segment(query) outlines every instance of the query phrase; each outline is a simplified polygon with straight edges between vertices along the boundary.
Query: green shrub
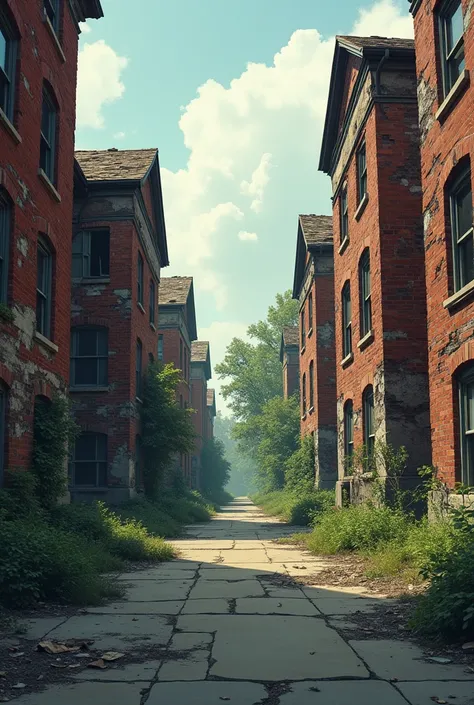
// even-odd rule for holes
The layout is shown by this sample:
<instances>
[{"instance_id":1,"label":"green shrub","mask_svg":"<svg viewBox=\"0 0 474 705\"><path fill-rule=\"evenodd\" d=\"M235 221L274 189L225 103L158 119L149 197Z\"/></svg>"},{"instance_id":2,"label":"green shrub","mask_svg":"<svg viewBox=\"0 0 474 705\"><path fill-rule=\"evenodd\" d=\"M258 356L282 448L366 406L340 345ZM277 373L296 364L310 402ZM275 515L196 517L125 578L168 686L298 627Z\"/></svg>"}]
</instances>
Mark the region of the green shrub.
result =
<instances>
[{"instance_id":1,"label":"green shrub","mask_svg":"<svg viewBox=\"0 0 474 705\"><path fill-rule=\"evenodd\" d=\"M323 512L334 506L334 492L330 491L316 490L309 492L292 492L288 490L280 490L265 494L259 494L252 497L253 501L264 509L268 514L279 517L291 524L305 526L318 521Z\"/></svg>"},{"instance_id":2,"label":"green shrub","mask_svg":"<svg viewBox=\"0 0 474 705\"><path fill-rule=\"evenodd\" d=\"M146 500L147 499L134 499L121 506L116 508L116 512L123 520L134 519L138 520L147 529L149 533L155 536L170 538L179 536L182 532L182 525L174 518L169 513L165 512L160 503Z\"/></svg>"},{"instance_id":3,"label":"green shrub","mask_svg":"<svg viewBox=\"0 0 474 705\"><path fill-rule=\"evenodd\" d=\"M299 447L290 457L285 463L284 467L285 477L285 488L291 491L310 493L314 490L315 476L315 465L314 442L311 435L308 435L299 440Z\"/></svg>"},{"instance_id":4,"label":"green shrub","mask_svg":"<svg viewBox=\"0 0 474 705\"><path fill-rule=\"evenodd\" d=\"M209 521L214 512L214 508L196 491L188 491L182 496L177 496L173 494L164 495L161 499L160 503L166 511L177 521L181 524L186 524Z\"/></svg>"},{"instance_id":5,"label":"green shrub","mask_svg":"<svg viewBox=\"0 0 474 705\"><path fill-rule=\"evenodd\" d=\"M200 486L204 495L212 501L223 493L223 489L229 480L230 476L230 463L226 460L224 444L218 438L210 438L204 442L201 454Z\"/></svg>"}]
</instances>

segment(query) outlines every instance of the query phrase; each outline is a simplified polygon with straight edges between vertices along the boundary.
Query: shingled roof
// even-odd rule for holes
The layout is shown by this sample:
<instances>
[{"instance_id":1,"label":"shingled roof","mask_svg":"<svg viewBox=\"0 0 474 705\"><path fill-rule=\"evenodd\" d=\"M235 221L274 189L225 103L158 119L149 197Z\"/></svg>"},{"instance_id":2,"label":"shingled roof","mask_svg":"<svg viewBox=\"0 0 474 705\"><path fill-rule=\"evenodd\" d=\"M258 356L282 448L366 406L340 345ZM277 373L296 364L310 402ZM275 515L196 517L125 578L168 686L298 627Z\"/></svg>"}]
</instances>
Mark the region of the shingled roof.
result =
<instances>
[{"instance_id":1,"label":"shingled roof","mask_svg":"<svg viewBox=\"0 0 474 705\"><path fill-rule=\"evenodd\" d=\"M376 36L364 37L345 35L340 35L335 38L341 43L352 46L353 48L361 50L381 48L386 49L414 49L414 40L402 38L391 38Z\"/></svg>"},{"instance_id":2,"label":"shingled roof","mask_svg":"<svg viewBox=\"0 0 474 705\"><path fill-rule=\"evenodd\" d=\"M284 346L296 345L297 347L299 344L299 330L298 326L284 326L282 335L283 339Z\"/></svg>"},{"instance_id":3,"label":"shingled roof","mask_svg":"<svg viewBox=\"0 0 474 705\"><path fill-rule=\"evenodd\" d=\"M204 363L207 361L209 353L209 342L205 341L193 341L191 349L191 362L197 362Z\"/></svg>"},{"instance_id":4,"label":"shingled roof","mask_svg":"<svg viewBox=\"0 0 474 705\"><path fill-rule=\"evenodd\" d=\"M181 277L176 276L172 277L165 277L161 278L159 292L159 305L165 305L173 304L178 305L186 305L193 281L193 277Z\"/></svg>"},{"instance_id":5,"label":"shingled roof","mask_svg":"<svg viewBox=\"0 0 474 705\"><path fill-rule=\"evenodd\" d=\"M299 219L304 239L307 246L315 244L332 244L333 240L333 235L332 216L318 215L311 214L309 215L300 215Z\"/></svg>"},{"instance_id":6,"label":"shingled roof","mask_svg":"<svg viewBox=\"0 0 474 705\"><path fill-rule=\"evenodd\" d=\"M158 153L157 148L152 149L130 150L116 150L118 149L76 151L75 156L86 178L90 181L142 180L148 173Z\"/></svg>"}]
</instances>

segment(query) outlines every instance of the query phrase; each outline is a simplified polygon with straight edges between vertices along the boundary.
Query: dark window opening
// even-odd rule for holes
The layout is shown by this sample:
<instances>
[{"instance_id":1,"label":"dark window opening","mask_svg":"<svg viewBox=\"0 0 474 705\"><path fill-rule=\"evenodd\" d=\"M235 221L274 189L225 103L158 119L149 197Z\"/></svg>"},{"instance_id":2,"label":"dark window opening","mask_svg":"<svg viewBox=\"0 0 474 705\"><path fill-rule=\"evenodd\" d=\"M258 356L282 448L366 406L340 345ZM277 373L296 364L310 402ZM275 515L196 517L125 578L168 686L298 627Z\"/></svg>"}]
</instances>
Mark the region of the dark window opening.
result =
<instances>
[{"instance_id":1,"label":"dark window opening","mask_svg":"<svg viewBox=\"0 0 474 705\"><path fill-rule=\"evenodd\" d=\"M36 331L48 338L51 338L52 284L52 254L45 243L40 240L37 247L37 278L36 301Z\"/></svg>"},{"instance_id":2,"label":"dark window opening","mask_svg":"<svg viewBox=\"0 0 474 705\"><path fill-rule=\"evenodd\" d=\"M78 487L107 487L107 435L98 433L83 433L75 440L72 464L72 485Z\"/></svg>"},{"instance_id":3,"label":"dark window opening","mask_svg":"<svg viewBox=\"0 0 474 705\"><path fill-rule=\"evenodd\" d=\"M464 70L465 66L464 25L461 0L454 0L445 3L441 10L439 17L440 29L440 40L442 67L444 95L448 94Z\"/></svg>"},{"instance_id":4,"label":"dark window opening","mask_svg":"<svg viewBox=\"0 0 474 705\"><path fill-rule=\"evenodd\" d=\"M142 256L139 252L138 255L137 278L137 290L138 302L143 306L144 296L143 288L144 274L144 264Z\"/></svg>"},{"instance_id":5,"label":"dark window opening","mask_svg":"<svg viewBox=\"0 0 474 705\"><path fill-rule=\"evenodd\" d=\"M471 175L470 169L466 169L453 184L449 191L450 201L454 273L454 288L456 292L474 279L474 241Z\"/></svg>"},{"instance_id":6,"label":"dark window opening","mask_svg":"<svg viewBox=\"0 0 474 705\"><path fill-rule=\"evenodd\" d=\"M72 274L73 278L89 278L108 277L110 272L110 235L108 230L94 230L90 231L81 231L76 234L73 239L72 254Z\"/></svg>"},{"instance_id":7,"label":"dark window opening","mask_svg":"<svg viewBox=\"0 0 474 705\"><path fill-rule=\"evenodd\" d=\"M57 34L59 31L60 11L59 0L44 0L44 6L45 12L50 21L53 28Z\"/></svg>"},{"instance_id":8,"label":"dark window opening","mask_svg":"<svg viewBox=\"0 0 474 705\"><path fill-rule=\"evenodd\" d=\"M306 388L306 373L304 373L302 377L302 405L303 417L306 413L307 409Z\"/></svg>"},{"instance_id":9,"label":"dark window opening","mask_svg":"<svg viewBox=\"0 0 474 705\"><path fill-rule=\"evenodd\" d=\"M301 320L301 333L300 331L301 339L301 348L302 350L305 346L306 340L306 334L305 313L305 309L303 308L301 312L300 318Z\"/></svg>"},{"instance_id":10,"label":"dark window opening","mask_svg":"<svg viewBox=\"0 0 474 705\"><path fill-rule=\"evenodd\" d=\"M344 407L344 460L346 473L350 469L354 450L354 429L353 408L353 404L352 400L348 400Z\"/></svg>"},{"instance_id":11,"label":"dark window opening","mask_svg":"<svg viewBox=\"0 0 474 705\"><path fill-rule=\"evenodd\" d=\"M358 195L358 202L360 203L367 194L367 174L366 151L366 146L365 141L360 148L357 153L357 173Z\"/></svg>"},{"instance_id":12,"label":"dark window opening","mask_svg":"<svg viewBox=\"0 0 474 705\"><path fill-rule=\"evenodd\" d=\"M312 293L310 293L308 299L308 324L309 330L312 330L313 326L313 297Z\"/></svg>"},{"instance_id":13,"label":"dark window opening","mask_svg":"<svg viewBox=\"0 0 474 705\"><path fill-rule=\"evenodd\" d=\"M371 295L370 257L370 253L367 249L362 255L359 266L360 296L360 312L361 320L360 324L361 330L361 338L368 334L371 330L372 326Z\"/></svg>"},{"instance_id":14,"label":"dark window opening","mask_svg":"<svg viewBox=\"0 0 474 705\"><path fill-rule=\"evenodd\" d=\"M56 184L56 170L55 166L56 158L56 141L57 119L57 111L54 100L48 90L44 87L43 94L40 147L40 167L44 172L51 183Z\"/></svg>"},{"instance_id":15,"label":"dark window opening","mask_svg":"<svg viewBox=\"0 0 474 705\"><path fill-rule=\"evenodd\" d=\"M461 462L461 482L465 485L474 486L474 365L471 364L466 371L460 376L459 383L460 417Z\"/></svg>"},{"instance_id":16,"label":"dark window opening","mask_svg":"<svg viewBox=\"0 0 474 705\"><path fill-rule=\"evenodd\" d=\"M71 345L71 387L92 386L106 386L108 382L108 329L90 328L77 328L72 330Z\"/></svg>"},{"instance_id":17,"label":"dark window opening","mask_svg":"<svg viewBox=\"0 0 474 705\"><path fill-rule=\"evenodd\" d=\"M366 449L367 459L369 461L373 458L375 446L375 428L374 395L372 386L368 386L363 393L363 414L364 436L364 444Z\"/></svg>"},{"instance_id":18,"label":"dark window opening","mask_svg":"<svg viewBox=\"0 0 474 705\"><path fill-rule=\"evenodd\" d=\"M314 408L314 362L312 361L310 362L309 371L309 404L310 410Z\"/></svg>"},{"instance_id":19,"label":"dark window opening","mask_svg":"<svg viewBox=\"0 0 474 705\"><path fill-rule=\"evenodd\" d=\"M352 351L352 322L351 301L350 282L346 282L342 291L342 310L343 342L343 358L347 357Z\"/></svg>"},{"instance_id":20,"label":"dark window opening","mask_svg":"<svg viewBox=\"0 0 474 705\"><path fill-rule=\"evenodd\" d=\"M348 199L347 186L343 186L340 197L340 242L342 243L348 238L349 234L349 228L348 205Z\"/></svg>"},{"instance_id":21,"label":"dark window opening","mask_svg":"<svg viewBox=\"0 0 474 705\"><path fill-rule=\"evenodd\" d=\"M17 41L11 25L6 17L0 9L0 108L11 122L13 122L14 114L15 71L17 60Z\"/></svg>"}]
</instances>

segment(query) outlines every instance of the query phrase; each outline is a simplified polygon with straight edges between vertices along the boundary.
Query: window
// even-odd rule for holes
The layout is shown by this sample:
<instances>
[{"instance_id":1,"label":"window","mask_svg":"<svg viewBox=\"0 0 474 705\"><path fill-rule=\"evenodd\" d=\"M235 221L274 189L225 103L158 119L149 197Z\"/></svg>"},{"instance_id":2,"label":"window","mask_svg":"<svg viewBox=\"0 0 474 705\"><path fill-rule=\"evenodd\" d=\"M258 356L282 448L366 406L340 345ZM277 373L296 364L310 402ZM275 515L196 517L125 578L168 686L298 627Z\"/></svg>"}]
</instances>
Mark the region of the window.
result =
<instances>
[{"instance_id":1,"label":"window","mask_svg":"<svg viewBox=\"0 0 474 705\"><path fill-rule=\"evenodd\" d=\"M358 197L359 204L367 194L367 174L366 151L366 145L365 140L359 149L357 153L357 175Z\"/></svg>"},{"instance_id":2,"label":"window","mask_svg":"<svg viewBox=\"0 0 474 705\"><path fill-rule=\"evenodd\" d=\"M164 357L164 345L163 336L161 333L158 337L158 349L157 353L158 359L159 361L163 361Z\"/></svg>"},{"instance_id":3,"label":"window","mask_svg":"<svg viewBox=\"0 0 474 705\"><path fill-rule=\"evenodd\" d=\"M454 290L457 291L474 279L473 218L471 180L471 172L467 168L454 183L450 190L451 224L453 247Z\"/></svg>"},{"instance_id":4,"label":"window","mask_svg":"<svg viewBox=\"0 0 474 705\"><path fill-rule=\"evenodd\" d=\"M149 360L149 364L153 364L155 361L153 353L150 352L148 356Z\"/></svg>"},{"instance_id":5,"label":"window","mask_svg":"<svg viewBox=\"0 0 474 705\"><path fill-rule=\"evenodd\" d=\"M349 234L348 202L347 185L344 185L341 192L340 199L340 240L341 244L348 238Z\"/></svg>"},{"instance_id":6,"label":"window","mask_svg":"<svg viewBox=\"0 0 474 705\"><path fill-rule=\"evenodd\" d=\"M11 210L9 204L2 196L0 191L0 303L7 303L8 285L8 270L9 258L10 236Z\"/></svg>"},{"instance_id":7,"label":"window","mask_svg":"<svg viewBox=\"0 0 474 705\"><path fill-rule=\"evenodd\" d=\"M51 339L52 281L52 253L44 242L40 240L37 247L37 273L36 308L36 331L46 337Z\"/></svg>"},{"instance_id":8,"label":"window","mask_svg":"<svg viewBox=\"0 0 474 705\"><path fill-rule=\"evenodd\" d=\"M144 264L143 259L141 253L138 253L137 277L137 295L139 304L143 305L143 291L144 269Z\"/></svg>"},{"instance_id":9,"label":"window","mask_svg":"<svg viewBox=\"0 0 474 705\"><path fill-rule=\"evenodd\" d=\"M6 415L7 395L7 391L0 381L0 487L2 486L3 482L5 458L4 449L5 449L6 431Z\"/></svg>"},{"instance_id":10,"label":"window","mask_svg":"<svg viewBox=\"0 0 474 705\"><path fill-rule=\"evenodd\" d=\"M474 365L471 365L467 370L460 378L459 390L460 394L460 424L461 456L461 482L466 485L474 486Z\"/></svg>"},{"instance_id":11,"label":"window","mask_svg":"<svg viewBox=\"0 0 474 705\"><path fill-rule=\"evenodd\" d=\"M364 437L364 444L366 449L367 457L370 460L373 456L375 444L374 401L373 389L372 386L368 386L363 393L363 415Z\"/></svg>"},{"instance_id":12,"label":"window","mask_svg":"<svg viewBox=\"0 0 474 705\"><path fill-rule=\"evenodd\" d=\"M107 487L107 435L98 433L83 433L75 441L72 465L72 485L78 487Z\"/></svg>"},{"instance_id":13,"label":"window","mask_svg":"<svg viewBox=\"0 0 474 705\"><path fill-rule=\"evenodd\" d=\"M312 361L310 362L309 371L309 406L310 410L314 408L314 362Z\"/></svg>"},{"instance_id":14,"label":"window","mask_svg":"<svg viewBox=\"0 0 474 705\"><path fill-rule=\"evenodd\" d=\"M305 318L305 309L303 308L301 312L301 317L300 315L301 321L301 349L304 349L306 341L306 337Z\"/></svg>"},{"instance_id":15,"label":"window","mask_svg":"<svg viewBox=\"0 0 474 705\"><path fill-rule=\"evenodd\" d=\"M150 280L149 291L149 319L150 323L154 325L155 323L156 299L155 288L155 284L153 280Z\"/></svg>"},{"instance_id":16,"label":"window","mask_svg":"<svg viewBox=\"0 0 474 705\"><path fill-rule=\"evenodd\" d=\"M43 94L40 147L40 167L44 172L51 183L56 184L55 174L56 170L55 166L56 158L56 141L57 119L57 108L50 92L44 87Z\"/></svg>"},{"instance_id":17,"label":"window","mask_svg":"<svg viewBox=\"0 0 474 705\"><path fill-rule=\"evenodd\" d=\"M354 429L353 406L352 400L348 400L344 406L344 457L345 471L349 471L354 449Z\"/></svg>"},{"instance_id":18,"label":"window","mask_svg":"<svg viewBox=\"0 0 474 705\"><path fill-rule=\"evenodd\" d=\"M136 346L136 397L141 398L142 392L142 343L138 338Z\"/></svg>"},{"instance_id":19,"label":"window","mask_svg":"<svg viewBox=\"0 0 474 705\"><path fill-rule=\"evenodd\" d=\"M187 350L185 346L184 349L184 362L183 375L184 379L187 379Z\"/></svg>"},{"instance_id":20,"label":"window","mask_svg":"<svg viewBox=\"0 0 474 705\"><path fill-rule=\"evenodd\" d=\"M72 274L73 278L88 278L109 277L110 247L110 235L108 230L93 230L91 231L81 231L76 234L73 239L72 250Z\"/></svg>"},{"instance_id":21,"label":"window","mask_svg":"<svg viewBox=\"0 0 474 705\"><path fill-rule=\"evenodd\" d=\"M450 91L465 68L465 54L463 32L463 24L462 5L461 0L453 0L445 3L440 13L439 19L440 25L440 41L443 81L444 95L446 96Z\"/></svg>"},{"instance_id":22,"label":"window","mask_svg":"<svg viewBox=\"0 0 474 705\"><path fill-rule=\"evenodd\" d=\"M183 370L183 343L181 339L180 340L179 362L181 371Z\"/></svg>"},{"instance_id":23,"label":"window","mask_svg":"<svg viewBox=\"0 0 474 705\"><path fill-rule=\"evenodd\" d=\"M306 415L307 408L306 391L306 373L304 373L302 377L302 406L303 416Z\"/></svg>"},{"instance_id":24,"label":"window","mask_svg":"<svg viewBox=\"0 0 474 705\"><path fill-rule=\"evenodd\" d=\"M0 9L0 107L8 119L13 123L14 111L15 72L17 56L17 43L11 25Z\"/></svg>"},{"instance_id":25,"label":"window","mask_svg":"<svg viewBox=\"0 0 474 705\"><path fill-rule=\"evenodd\" d=\"M343 358L347 357L352 351L352 337L351 304L350 282L346 282L342 291L342 315L343 337Z\"/></svg>"},{"instance_id":26,"label":"window","mask_svg":"<svg viewBox=\"0 0 474 705\"><path fill-rule=\"evenodd\" d=\"M308 303L308 326L309 330L313 330L313 297L312 293L309 294Z\"/></svg>"},{"instance_id":27,"label":"window","mask_svg":"<svg viewBox=\"0 0 474 705\"><path fill-rule=\"evenodd\" d=\"M84 386L89 387L100 387L108 385L108 331L104 328L91 328L81 327L72 330L71 345L71 387L78 387Z\"/></svg>"},{"instance_id":28,"label":"window","mask_svg":"<svg viewBox=\"0 0 474 705\"><path fill-rule=\"evenodd\" d=\"M57 34L59 30L59 0L44 0L44 9L46 14L50 21L52 26Z\"/></svg>"},{"instance_id":29,"label":"window","mask_svg":"<svg viewBox=\"0 0 474 705\"><path fill-rule=\"evenodd\" d=\"M370 255L369 250L365 250L361 258L359 265L359 279L360 301L360 333L362 338L370 332L372 327L371 306L371 289L370 266Z\"/></svg>"}]
</instances>

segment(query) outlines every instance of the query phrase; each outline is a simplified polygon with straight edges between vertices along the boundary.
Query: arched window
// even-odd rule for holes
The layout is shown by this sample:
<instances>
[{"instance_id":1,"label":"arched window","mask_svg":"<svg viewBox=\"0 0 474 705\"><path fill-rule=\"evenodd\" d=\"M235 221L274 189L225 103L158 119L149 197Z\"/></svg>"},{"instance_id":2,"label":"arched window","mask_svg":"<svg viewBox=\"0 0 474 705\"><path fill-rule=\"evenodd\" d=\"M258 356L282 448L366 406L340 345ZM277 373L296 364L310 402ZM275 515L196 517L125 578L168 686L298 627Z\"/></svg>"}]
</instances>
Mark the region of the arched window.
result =
<instances>
[{"instance_id":1,"label":"arched window","mask_svg":"<svg viewBox=\"0 0 474 705\"><path fill-rule=\"evenodd\" d=\"M78 437L75 442L72 463L72 485L76 487L107 487L107 443L108 439L106 434L85 432Z\"/></svg>"},{"instance_id":2,"label":"arched window","mask_svg":"<svg viewBox=\"0 0 474 705\"><path fill-rule=\"evenodd\" d=\"M343 346L343 358L346 358L352 351L352 321L351 298L350 282L346 281L342 290L342 324Z\"/></svg>"},{"instance_id":3,"label":"arched window","mask_svg":"<svg viewBox=\"0 0 474 705\"><path fill-rule=\"evenodd\" d=\"M344 463L347 471L350 466L353 454L354 446L354 429L353 408L353 404L352 400L347 400L344 406Z\"/></svg>"},{"instance_id":4,"label":"arched window","mask_svg":"<svg viewBox=\"0 0 474 705\"><path fill-rule=\"evenodd\" d=\"M80 326L72 329L71 342L71 360L70 381L71 387L103 387L108 385L108 330L104 327L92 327Z\"/></svg>"},{"instance_id":5,"label":"arched window","mask_svg":"<svg viewBox=\"0 0 474 705\"><path fill-rule=\"evenodd\" d=\"M370 385L365 388L363 395L363 421L364 443L368 458L372 458L373 456L375 445L375 423L373 387Z\"/></svg>"},{"instance_id":6,"label":"arched window","mask_svg":"<svg viewBox=\"0 0 474 705\"><path fill-rule=\"evenodd\" d=\"M371 285L370 262L370 253L368 249L365 249L362 255L359 264L359 281L360 303L360 334L361 338L367 335L371 332L372 324L371 297Z\"/></svg>"},{"instance_id":7,"label":"arched window","mask_svg":"<svg viewBox=\"0 0 474 705\"><path fill-rule=\"evenodd\" d=\"M459 396L460 406L460 431L461 453L461 482L466 485L470 486L474 486L474 363L472 363L464 369L458 377Z\"/></svg>"}]
</instances>

